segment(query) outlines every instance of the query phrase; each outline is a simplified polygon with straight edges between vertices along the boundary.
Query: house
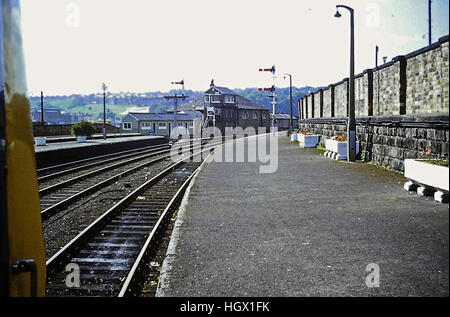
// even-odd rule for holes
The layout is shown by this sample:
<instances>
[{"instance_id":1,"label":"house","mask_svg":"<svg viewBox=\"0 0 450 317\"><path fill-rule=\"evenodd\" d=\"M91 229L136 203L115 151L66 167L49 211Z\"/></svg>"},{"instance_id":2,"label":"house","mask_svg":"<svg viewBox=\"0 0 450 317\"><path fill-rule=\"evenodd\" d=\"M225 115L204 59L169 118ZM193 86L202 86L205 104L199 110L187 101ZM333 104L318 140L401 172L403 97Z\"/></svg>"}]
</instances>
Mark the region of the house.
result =
<instances>
[{"instance_id":1,"label":"house","mask_svg":"<svg viewBox=\"0 0 450 317\"><path fill-rule=\"evenodd\" d=\"M173 112L159 113L144 113L130 112L122 118L122 122L120 130L123 133L139 133L145 135L149 135L149 134L169 137L173 127L174 116ZM195 131L203 117L203 113L196 111L187 111L178 111L176 116L177 122L177 126L185 127L189 132L192 135Z\"/></svg>"},{"instance_id":2,"label":"house","mask_svg":"<svg viewBox=\"0 0 450 317\"><path fill-rule=\"evenodd\" d=\"M268 131L271 125L270 115L268 109L237 94L232 90L225 87L215 86L212 79L210 87L204 94L204 108L206 111L208 119L208 125L217 127L221 130L222 134L225 134L225 128L230 127L234 128L239 127L245 129L248 127L253 127L257 131L259 127L263 127Z\"/></svg>"},{"instance_id":3,"label":"house","mask_svg":"<svg viewBox=\"0 0 450 317\"><path fill-rule=\"evenodd\" d=\"M289 130L290 126L290 115L285 113L276 113L275 116L275 127L277 127L279 131L284 130ZM293 117L293 129L299 128L298 127L298 118L294 116ZM271 117L272 119L272 115L271 113Z\"/></svg>"},{"instance_id":4,"label":"house","mask_svg":"<svg viewBox=\"0 0 450 317\"><path fill-rule=\"evenodd\" d=\"M68 121L64 113L60 108L52 107L46 107L48 108L44 108L44 122L47 124L61 124L70 123L70 119L68 123L67 121ZM31 113L33 123L34 122L41 122L41 109L33 109Z\"/></svg>"}]
</instances>

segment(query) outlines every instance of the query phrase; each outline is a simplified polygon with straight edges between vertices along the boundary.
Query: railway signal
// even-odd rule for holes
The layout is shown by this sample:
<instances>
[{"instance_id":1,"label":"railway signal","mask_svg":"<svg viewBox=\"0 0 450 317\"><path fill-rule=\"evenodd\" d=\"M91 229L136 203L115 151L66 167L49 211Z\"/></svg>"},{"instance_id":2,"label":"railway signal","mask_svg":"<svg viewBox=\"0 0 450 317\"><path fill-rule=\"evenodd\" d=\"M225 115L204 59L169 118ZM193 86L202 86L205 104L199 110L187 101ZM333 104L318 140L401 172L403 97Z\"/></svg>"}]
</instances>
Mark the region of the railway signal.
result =
<instances>
[{"instance_id":1,"label":"railway signal","mask_svg":"<svg viewBox=\"0 0 450 317\"><path fill-rule=\"evenodd\" d=\"M271 91L272 93L272 103L271 101L272 107L272 129L273 133L275 133L275 129L274 131L275 125L275 107L276 103L275 88L275 77L276 79L275 72L276 69L274 64L271 68L260 68L259 71L262 72L271 72L273 76L273 84L271 88L259 88L260 91Z\"/></svg>"},{"instance_id":2,"label":"railway signal","mask_svg":"<svg viewBox=\"0 0 450 317\"><path fill-rule=\"evenodd\" d=\"M171 82L171 84L183 85L182 86L182 93L181 95L177 95L176 92L174 95L164 96L164 98L168 100L173 99L174 101L174 115L173 120L172 129L176 129L177 127L177 109L178 101L179 99L184 100L188 97L184 95L184 78L183 80L176 82Z\"/></svg>"},{"instance_id":3,"label":"railway signal","mask_svg":"<svg viewBox=\"0 0 450 317\"><path fill-rule=\"evenodd\" d=\"M258 88L259 91L269 91L274 92L275 90L275 86L273 85L272 87L266 88Z\"/></svg>"},{"instance_id":4,"label":"railway signal","mask_svg":"<svg viewBox=\"0 0 450 317\"><path fill-rule=\"evenodd\" d=\"M273 72L271 73L275 74L275 65L274 65L270 68L260 68L259 71L264 71Z\"/></svg>"}]
</instances>

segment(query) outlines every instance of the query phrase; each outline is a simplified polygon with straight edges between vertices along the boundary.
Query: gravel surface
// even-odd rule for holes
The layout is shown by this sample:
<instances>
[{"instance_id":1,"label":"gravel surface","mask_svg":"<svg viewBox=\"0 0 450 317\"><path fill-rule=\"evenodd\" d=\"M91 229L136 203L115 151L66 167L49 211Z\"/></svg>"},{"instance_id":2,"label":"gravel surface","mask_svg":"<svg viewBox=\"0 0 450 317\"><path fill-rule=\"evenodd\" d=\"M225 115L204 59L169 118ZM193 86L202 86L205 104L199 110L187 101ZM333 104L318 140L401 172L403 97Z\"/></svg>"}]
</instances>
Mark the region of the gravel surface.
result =
<instances>
[{"instance_id":1,"label":"gravel surface","mask_svg":"<svg viewBox=\"0 0 450 317\"><path fill-rule=\"evenodd\" d=\"M62 175L59 177L39 182L39 190L59 183L81 175L85 174L106 166L105 164L100 164L95 166L85 169L78 171L76 171ZM118 167L105 172L102 175L106 173L111 176L117 174L121 171L128 169L143 163L147 161L153 160L168 154L162 154L158 155L152 156L148 158L144 158L135 162L124 165ZM120 160L107 164L117 164L124 161L131 159L130 157L126 159Z\"/></svg>"},{"instance_id":2,"label":"gravel surface","mask_svg":"<svg viewBox=\"0 0 450 317\"><path fill-rule=\"evenodd\" d=\"M166 167L172 163L170 158L143 169L138 172L129 175L93 194L69 206L43 222L44 241L46 254L46 258L48 259L69 242L85 228L89 225L116 203L147 180L156 175ZM130 183L132 187L125 187L125 183Z\"/></svg>"}]
</instances>

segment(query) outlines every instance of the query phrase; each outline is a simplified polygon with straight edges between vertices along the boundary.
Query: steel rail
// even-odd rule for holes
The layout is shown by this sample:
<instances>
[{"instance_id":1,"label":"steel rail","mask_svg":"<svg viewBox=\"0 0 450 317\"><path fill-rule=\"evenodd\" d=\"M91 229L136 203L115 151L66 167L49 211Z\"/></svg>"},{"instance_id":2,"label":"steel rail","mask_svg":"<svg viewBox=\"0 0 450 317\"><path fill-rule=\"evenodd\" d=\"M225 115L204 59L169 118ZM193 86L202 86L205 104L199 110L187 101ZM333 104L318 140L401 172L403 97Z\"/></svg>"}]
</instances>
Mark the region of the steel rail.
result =
<instances>
[{"instance_id":1,"label":"steel rail","mask_svg":"<svg viewBox=\"0 0 450 317\"><path fill-rule=\"evenodd\" d=\"M91 177L113 169L129 164L133 163L142 159L150 157L169 152L172 150L170 149L167 149L159 151L150 153L149 154L141 155L125 161L109 165L94 170L58 183L44 188L39 190L39 195L41 196L46 195L50 193L72 184Z\"/></svg>"},{"instance_id":2,"label":"steel rail","mask_svg":"<svg viewBox=\"0 0 450 317\"><path fill-rule=\"evenodd\" d=\"M108 178L89 187L73 195L71 195L64 199L41 211L41 219L44 220L48 219L51 216L58 210L69 204L74 201L86 195L95 191L104 186L113 182L142 168L160 161L166 160L164 159L171 157L171 154L169 154L144 163L121 172ZM199 149L198 147L194 147L193 150Z\"/></svg>"},{"instance_id":3,"label":"steel rail","mask_svg":"<svg viewBox=\"0 0 450 317\"><path fill-rule=\"evenodd\" d=\"M94 160L102 159L102 158L114 156L127 153L140 151L153 148L158 148L163 147L170 146L170 144L158 144L160 145L155 145L129 150L117 152L112 153L93 157L75 161L73 161L61 164L46 167L38 169L37 170L37 174L45 172L49 170L56 169L63 167L68 166L79 164L84 162L88 162Z\"/></svg>"},{"instance_id":4,"label":"steel rail","mask_svg":"<svg viewBox=\"0 0 450 317\"><path fill-rule=\"evenodd\" d=\"M38 182L40 182L51 179L70 173L89 168L95 166L101 165L112 162L147 153L147 154L152 153L159 150L159 148L154 149L150 149L142 151L135 151L139 153L129 153L121 156L117 156L100 161L74 167L53 173L38 177ZM166 145L159 147L162 148L170 148L170 145Z\"/></svg>"},{"instance_id":5,"label":"steel rail","mask_svg":"<svg viewBox=\"0 0 450 317\"><path fill-rule=\"evenodd\" d=\"M182 185L171 200L164 210L161 215L145 242L139 254L136 259L123 284L119 293L118 297L123 297L129 295L132 291L132 284L136 284L136 274L141 271L142 259L147 255L149 248L150 244L154 242L155 237L157 233L160 229L162 224L166 219L166 217L169 212L174 206L176 202L185 191L192 179L198 171L200 167L197 167L193 173L189 177Z\"/></svg>"},{"instance_id":6,"label":"steel rail","mask_svg":"<svg viewBox=\"0 0 450 317\"><path fill-rule=\"evenodd\" d=\"M58 270L72 258L76 253L79 250L90 241L105 228L112 221L113 217L118 216L126 207L131 205L142 193L151 188L159 182L166 176L170 174L176 169L181 167L184 163L189 162L190 159L212 149L209 148L202 151L186 157L175 162L148 181L141 185L131 193L125 197L98 218L74 238L46 262L47 270L47 276L49 277L58 273ZM158 227L162 220L162 216L167 214L167 206L161 214L157 223ZM178 189L174 197L170 201L170 205L174 200L180 193L180 189ZM192 179L191 177L197 170L196 168L187 179ZM187 182L183 182L182 186L183 188Z\"/></svg>"}]
</instances>

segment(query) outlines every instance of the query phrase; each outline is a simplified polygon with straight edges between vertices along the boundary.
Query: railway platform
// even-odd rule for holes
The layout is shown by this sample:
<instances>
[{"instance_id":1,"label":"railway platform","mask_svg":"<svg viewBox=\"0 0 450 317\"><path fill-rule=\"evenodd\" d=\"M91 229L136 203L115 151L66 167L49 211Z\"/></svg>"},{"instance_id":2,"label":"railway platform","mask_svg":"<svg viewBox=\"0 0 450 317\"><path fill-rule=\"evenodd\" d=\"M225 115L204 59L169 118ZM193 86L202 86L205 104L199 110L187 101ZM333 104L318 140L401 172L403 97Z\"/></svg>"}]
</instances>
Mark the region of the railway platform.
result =
<instances>
[{"instance_id":1,"label":"railway platform","mask_svg":"<svg viewBox=\"0 0 450 317\"><path fill-rule=\"evenodd\" d=\"M40 168L65 163L71 161L80 160L96 156L110 154L116 152L129 150L144 147L161 144L170 142L167 138L160 136L144 136L140 135L136 136L110 137L105 140L96 138L90 139L83 143L79 143L75 141L70 141L64 140L60 142L52 142L48 143L44 146L35 145L35 154L37 167Z\"/></svg>"},{"instance_id":2,"label":"railway platform","mask_svg":"<svg viewBox=\"0 0 450 317\"><path fill-rule=\"evenodd\" d=\"M430 199L411 194L403 189L404 176L363 162L350 163L328 159L319 149L300 149L297 143L292 143L285 137L280 137L278 147L278 167L275 173L259 174L259 163L242 163L212 162L204 163L182 204L174 229L158 286L157 296L218 296L222 297L245 296L265 297L272 296L448 296L449 240L449 204L439 204Z\"/></svg>"}]
</instances>

